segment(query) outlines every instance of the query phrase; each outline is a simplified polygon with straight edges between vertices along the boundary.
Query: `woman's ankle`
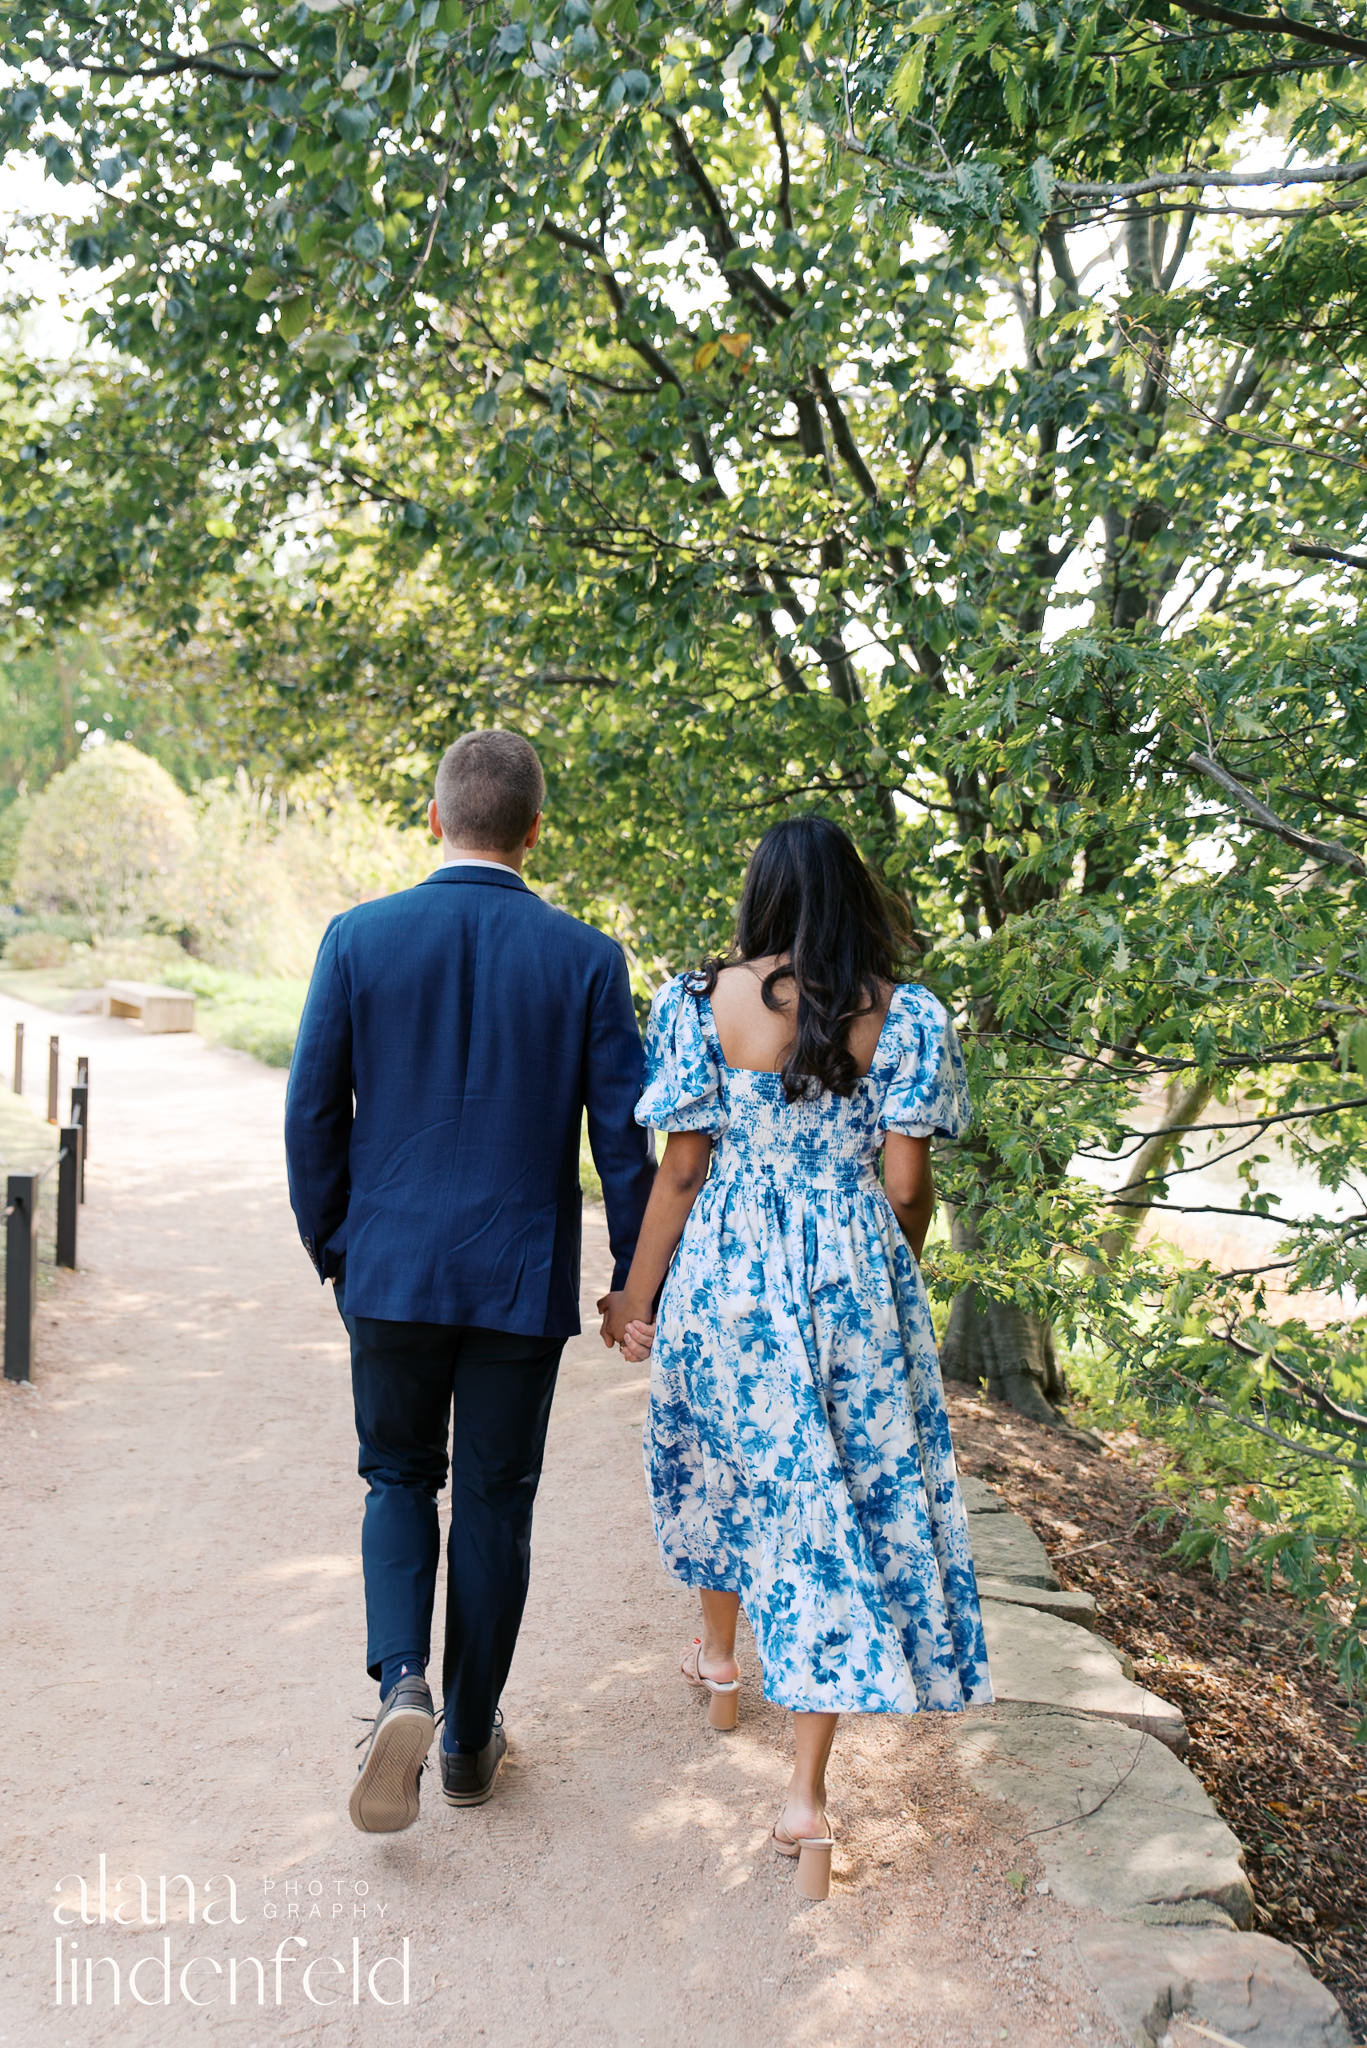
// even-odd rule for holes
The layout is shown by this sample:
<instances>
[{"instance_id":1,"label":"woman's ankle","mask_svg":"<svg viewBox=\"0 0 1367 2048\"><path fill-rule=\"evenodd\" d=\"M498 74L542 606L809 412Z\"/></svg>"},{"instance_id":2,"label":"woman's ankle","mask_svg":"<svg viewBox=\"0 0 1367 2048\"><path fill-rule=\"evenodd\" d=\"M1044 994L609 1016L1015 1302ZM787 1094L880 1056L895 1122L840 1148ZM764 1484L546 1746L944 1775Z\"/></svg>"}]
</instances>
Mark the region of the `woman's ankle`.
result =
<instances>
[{"instance_id":1,"label":"woman's ankle","mask_svg":"<svg viewBox=\"0 0 1367 2048\"><path fill-rule=\"evenodd\" d=\"M784 1832L794 1839L803 1835L823 1833L825 1825L826 1797L824 1787L817 1791L809 1785L797 1786L790 1784L785 1793L781 1822Z\"/></svg>"},{"instance_id":2,"label":"woman's ankle","mask_svg":"<svg viewBox=\"0 0 1367 2048\"><path fill-rule=\"evenodd\" d=\"M699 1655L699 1674L727 1684L738 1676L738 1666L733 1643L729 1648L723 1644L716 1646L710 1644L705 1634L701 1640Z\"/></svg>"}]
</instances>

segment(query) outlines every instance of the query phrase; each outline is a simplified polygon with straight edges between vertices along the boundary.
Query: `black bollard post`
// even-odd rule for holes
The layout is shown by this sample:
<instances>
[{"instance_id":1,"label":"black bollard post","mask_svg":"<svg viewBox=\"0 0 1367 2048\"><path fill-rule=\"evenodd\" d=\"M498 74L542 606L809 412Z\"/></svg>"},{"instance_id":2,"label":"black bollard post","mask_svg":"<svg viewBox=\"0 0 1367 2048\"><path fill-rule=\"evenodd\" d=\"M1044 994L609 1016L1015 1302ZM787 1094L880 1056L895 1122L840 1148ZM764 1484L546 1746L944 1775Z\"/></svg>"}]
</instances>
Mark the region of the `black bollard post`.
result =
<instances>
[{"instance_id":1,"label":"black bollard post","mask_svg":"<svg viewBox=\"0 0 1367 2048\"><path fill-rule=\"evenodd\" d=\"M70 1119L72 1124L80 1126L82 1137L79 1182L79 1199L82 1204L85 1200L85 1167L88 1150L88 1084L79 1083L70 1090ZM78 1074L82 1064L78 1061Z\"/></svg>"},{"instance_id":2,"label":"black bollard post","mask_svg":"<svg viewBox=\"0 0 1367 2048\"><path fill-rule=\"evenodd\" d=\"M49 1042L48 1107L47 1121L55 1126L59 1121L58 1107L59 1085L59 1036L52 1035Z\"/></svg>"},{"instance_id":3,"label":"black bollard post","mask_svg":"<svg viewBox=\"0 0 1367 2048\"><path fill-rule=\"evenodd\" d=\"M81 1127L75 1122L61 1130L58 1171L56 1248L55 1261L57 1266L73 1269L77 1266L77 1229L81 1156Z\"/></svg>"},{"instance_id":4,"label":"black bollard post","mask_svg":"<svg viewBox=\"0 0 1367 2048\"><path fill-rule=\"evenodd\" d=\"M75 1086L86 1091L82 1119L84 1130L83 1167L89 1151L89 1056L77 1056Z\"/></svg>"},{"instance_id":5,"label":"black bollard post","mask_svg":"<svg viewBox=\"0 0 1367 2048\"><path fill-rule=\"evenodd\" d=\"M24 1024L18 1021L15 1026L13 1080L13 1091L17 1096L22 1094L23 1080Z\"/></svg>"},{"instance_id":6,"label":"black bollard post","mask_svg":"<svg viewBox=\"0 0 1367 2048\"><path fill-rule=\"evenodd\" d=\"M21 1381L32 1379L33 1335L37 1296L37 1221L39 1197L39 1176L31 1171L8 1175L7 1196L4 1374L7 1379Z\"/></svg>"}]
</instances>

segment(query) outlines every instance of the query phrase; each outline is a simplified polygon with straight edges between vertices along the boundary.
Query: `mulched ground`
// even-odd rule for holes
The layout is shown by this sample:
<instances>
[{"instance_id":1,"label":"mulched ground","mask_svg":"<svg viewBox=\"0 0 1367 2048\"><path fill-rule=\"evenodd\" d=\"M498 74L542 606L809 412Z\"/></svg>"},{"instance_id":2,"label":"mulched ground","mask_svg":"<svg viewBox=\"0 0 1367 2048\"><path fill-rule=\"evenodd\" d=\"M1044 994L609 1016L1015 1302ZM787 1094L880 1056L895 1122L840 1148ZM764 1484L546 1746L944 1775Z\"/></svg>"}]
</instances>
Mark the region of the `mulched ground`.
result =
<instances>
[{"instance_id":1,"label":"mulched ground","mask_svg":"<svg viewBox=\"0 0 1367 2048\"><path fill-rule=\"evenodd\" d=\"M1062 1582L1095 1595L1100 1632L1133 1656L1138 1680L1183 1709L1192 1741L1186 1760L1245 1849L1258 1930L1295 1946L1340 2000L1357 2042L1367 2042L1367 1754L1351 1740L1356 1719L1335 1679L1319 1664L1294 1603L1237 1574L1221 1587L1205 1568L1182 1567L1163 1554L1172 1537L1142 1524L1164 1459L1160 1448L1126 1432L1098 1450L1079 1438L1033 1424L956 1386L946 1389L961 1470L990 1482L1041 1536Z\"/></svg>"}]
</instances>

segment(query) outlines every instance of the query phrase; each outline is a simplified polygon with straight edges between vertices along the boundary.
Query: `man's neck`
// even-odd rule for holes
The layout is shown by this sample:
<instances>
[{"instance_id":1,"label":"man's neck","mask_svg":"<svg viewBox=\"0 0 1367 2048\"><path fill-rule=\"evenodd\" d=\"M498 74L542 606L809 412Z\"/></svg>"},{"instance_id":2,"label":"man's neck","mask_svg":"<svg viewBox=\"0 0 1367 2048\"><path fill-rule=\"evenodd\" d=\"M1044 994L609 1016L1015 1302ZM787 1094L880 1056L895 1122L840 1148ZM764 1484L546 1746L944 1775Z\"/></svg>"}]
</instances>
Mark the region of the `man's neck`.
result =
<instances>
[{"instance_id":1,"label":"man's neck","mask_svg":"<svg viewBox=\"0 0 1367 2048\"><path fill-rule=\"evenodd\" d=\"M466 862L481 862L502 867L520 876L522 871L526 848L519 847L514 852L486 849L456 847L443 838L442 843L442 866Z\"/></svg>"}]
</instances>

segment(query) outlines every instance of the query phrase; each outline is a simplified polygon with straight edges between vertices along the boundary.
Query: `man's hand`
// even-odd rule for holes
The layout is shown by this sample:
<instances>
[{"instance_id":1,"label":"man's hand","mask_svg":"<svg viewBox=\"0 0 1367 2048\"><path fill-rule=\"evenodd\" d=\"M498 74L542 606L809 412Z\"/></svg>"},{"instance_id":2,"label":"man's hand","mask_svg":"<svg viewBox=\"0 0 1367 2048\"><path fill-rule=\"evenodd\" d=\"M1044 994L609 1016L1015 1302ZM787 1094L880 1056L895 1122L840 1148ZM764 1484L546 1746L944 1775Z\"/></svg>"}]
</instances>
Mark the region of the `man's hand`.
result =
<instances>
[{"instance_id":1,"label":"man's hand","mask_svg":"<svg viewBox=\"0 0 1367 2048\"><path fill-rule=\"evenodd\" d=\"M625 1338L628 1319L625 1310L623 1293L610 1291L599 1298L596 1305L602 1318L601 1334L605 1347L612 1348Z\"/></svg>"},{"instance_id":2,"label":"man's hand","mask_svg":"<svg viewBox=\"0 0 1367 2048\"><path fill-rule=\"evenodd\" d=\"M655 1326L638 1304L631 1303L626 1292L608 1292L600 1298L596 1305L602 1317L601 1334L606 1348L620 1345L628 1362L639 1363L649 1356Z\"/></svg>"}]
</instances>

